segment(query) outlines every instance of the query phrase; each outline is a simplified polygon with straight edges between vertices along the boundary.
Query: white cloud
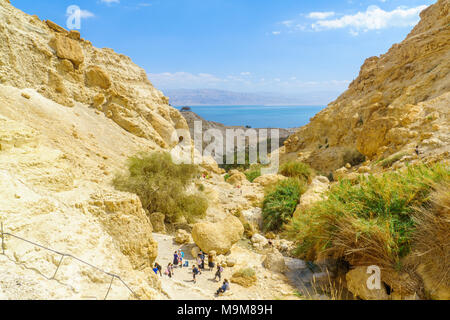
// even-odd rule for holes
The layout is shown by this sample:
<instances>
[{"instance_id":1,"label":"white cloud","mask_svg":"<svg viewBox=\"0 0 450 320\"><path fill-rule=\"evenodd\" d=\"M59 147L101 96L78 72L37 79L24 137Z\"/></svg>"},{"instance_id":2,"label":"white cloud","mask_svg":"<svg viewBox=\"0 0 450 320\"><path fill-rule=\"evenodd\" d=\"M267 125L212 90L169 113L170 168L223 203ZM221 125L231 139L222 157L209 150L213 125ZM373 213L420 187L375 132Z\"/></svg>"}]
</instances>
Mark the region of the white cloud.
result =
<instances>
[{"instance_id":1,"label":"white cloud","mask_svg":"<svg viewBox=\"0 0 450 320\"><path fill-rule=\"evenodd\" d=\"M328 20L319 20L312 24L312 29L316 31L335 29L350 28L353 35L360 31L379 30L394 27L406 27L413 26L420 20L419 13L428 7L424 5L412 8L399 7L391 11L385 11L375 5L369 7L365 12L359 12L353 15L346 15L340 18Z\"/></svg>"},{"instance_id":2,"label":"white cloud","mask_svg":"<svg viewBox=\"0 0 450 320\"><path fill-rule=\"evenodd\" d=\"M275 35L279 35L282 33L279 31L273 31L272 34Z\"/></svg>"},{"instance_id":3,"label":"white cloud","mask_svg":"<svg viewBox=\"0 0 450 320\"><path fill-rule=\"evenodd\" d=\"M91 12L87 10L80 10L80 16L82 19L91 18L95 17L95 15Z\"/></svg>"},{"instance_id":4,"label":"white cloud","mask_svg":"<svg viewBox=\"0 0 450 320\"><path fill-rule=\"evenodd\" d=\"M335 15L335 12L329 11L331 12L312 12L307 15L308 18L312 19L321 20L329 18Z\"/></svg>"}]
</instances>

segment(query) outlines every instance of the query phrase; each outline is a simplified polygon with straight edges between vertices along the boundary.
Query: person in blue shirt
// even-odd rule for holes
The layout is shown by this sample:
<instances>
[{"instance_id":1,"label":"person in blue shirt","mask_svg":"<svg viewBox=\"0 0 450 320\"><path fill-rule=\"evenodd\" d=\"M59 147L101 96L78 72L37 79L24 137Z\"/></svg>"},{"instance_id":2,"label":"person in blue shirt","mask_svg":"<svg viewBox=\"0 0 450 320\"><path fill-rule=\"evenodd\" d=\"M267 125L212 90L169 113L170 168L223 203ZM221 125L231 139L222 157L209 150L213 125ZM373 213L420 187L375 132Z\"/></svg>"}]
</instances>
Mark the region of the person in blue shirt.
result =
<instances>
[{"instance_id":1,"label":"person in blue shirt","mask_svg":"<svg viewBox=\"0 0 450 320\"><path fill-rule=\"evenodd\" d=\"M183 267L184 253L180 248L178 251L178 255L180 267L181 268Z\"/></svg>"},{"instance_id":2,"label":"person in blue shirt","mask_svg":"<svg viewBox=\"0 0 450 320\"><path fill-rule=\"evenodd\" d=\"M230 290L230 286L228 281L229 280L225 279L223 284L218 290L216 293L216 295L219 295L225 293L225 292Z\"/></svg>"}]
</instances>

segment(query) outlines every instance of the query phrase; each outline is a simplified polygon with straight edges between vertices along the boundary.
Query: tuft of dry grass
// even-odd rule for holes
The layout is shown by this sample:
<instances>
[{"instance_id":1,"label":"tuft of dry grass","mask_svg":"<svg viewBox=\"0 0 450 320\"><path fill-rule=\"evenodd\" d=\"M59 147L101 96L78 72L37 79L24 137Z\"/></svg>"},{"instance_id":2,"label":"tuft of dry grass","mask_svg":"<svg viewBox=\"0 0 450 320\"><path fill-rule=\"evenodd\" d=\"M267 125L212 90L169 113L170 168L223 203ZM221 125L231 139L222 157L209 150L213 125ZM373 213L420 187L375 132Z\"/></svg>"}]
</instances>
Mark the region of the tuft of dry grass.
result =
<instances>
[{"instance_id":1,"label":"tuft of dry grass","mask_svg":"<svg viewBox=\"0 0 450 320\"><path fill-rule=\"evenodd\" d=\"M450 292L450 191L450 182L447 181L436 186L435 190L432 194L430 203L417 209L413 216L413 218L417 226L413 236L413 259L420 265L422 278L429 283L428 287L434 287L433 291L429 293L432 297L437 290L444 289Z\"/></svg>"},{"instance_id":2,"label":"tuft of dry grass","mask_svg":"<svg viewBox=\"0 0 450 320\"><path fill-rule=\"evenodd\" d=\"M310 183L313 176L314 176L314 172L312 168L307 164L302 162L294 161L290 161L288 162L283 164L280 169L279 173L287 177L294 178Z\"/></svg>"}]
</instances>

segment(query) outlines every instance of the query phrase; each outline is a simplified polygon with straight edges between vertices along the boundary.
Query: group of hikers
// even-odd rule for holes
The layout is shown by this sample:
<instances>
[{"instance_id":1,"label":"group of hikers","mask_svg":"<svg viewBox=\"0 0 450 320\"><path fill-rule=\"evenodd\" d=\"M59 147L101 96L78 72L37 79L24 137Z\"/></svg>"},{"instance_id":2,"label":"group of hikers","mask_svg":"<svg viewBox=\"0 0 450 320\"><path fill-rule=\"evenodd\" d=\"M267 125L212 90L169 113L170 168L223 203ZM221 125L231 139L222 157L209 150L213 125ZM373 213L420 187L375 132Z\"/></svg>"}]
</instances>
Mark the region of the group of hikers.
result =
<instances>
[{"instance_id":1,"label":"group of hikers","mask_svg":"<svg viewBox=\"0 0 450 320\"><path fill-rule=\"evenodd\" d=\"M173 261L169 263L166 270L164 274L170 278L174 275L174 269L177 268L189 267L189 261L185 261L184 257L185 255L183 251L180 249L174 252L173 257ZM205 269L206 254L200 250L196 259L196 264L192 265L193 282L197 284L197 276L202 274ZM220 282L222 279L222 274L224 270L223 266L215 263L215 255L212 251L208 256L208 268L211 273L216 266L216 271L214 279L215 281ZM230 290L229 280L225 279L222 286L217 290L216 295L222 294ZM163 276L162 271L162 266L155 262L153 270L157 276L158 275Z\"/></svg>"}]
</instances>

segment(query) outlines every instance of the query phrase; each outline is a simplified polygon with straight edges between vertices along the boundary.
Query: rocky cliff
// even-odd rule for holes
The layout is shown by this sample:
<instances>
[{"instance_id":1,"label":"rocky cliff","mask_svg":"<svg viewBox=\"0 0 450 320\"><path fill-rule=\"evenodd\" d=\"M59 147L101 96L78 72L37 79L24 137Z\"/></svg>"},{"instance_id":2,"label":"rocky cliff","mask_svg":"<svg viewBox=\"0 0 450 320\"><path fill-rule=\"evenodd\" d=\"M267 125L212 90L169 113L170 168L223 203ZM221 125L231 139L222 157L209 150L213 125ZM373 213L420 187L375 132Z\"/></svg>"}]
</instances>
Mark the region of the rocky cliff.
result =
<instances>
[{"instance_id":1,"label":"rocky cliff","mask_svg":"<svg viewBox=\"0 0 450 320\"><path fill-rule=\"evenodd\" d=\"M422 158L444 159L449 157L450 132L450 0L440 0L421 13L421 20L403 42L396 44L384 55L368 58L362 67L359 75L350 85L348 90L312 119L310 123L288 139L282 151L284 159L299 159L309 163L317 169L325 173L338 169L354 158L363 159L362 154L368 161L386 158L394 154L414 154L417 144Z\"/></svg>"},{"instance_id":2,"label":"rocky cliff","mask_svg":"<svg viewBox=\"0 0 450 320\"><path fill-rule=\"evenodd\" d=\"M188 128L186 122L179 112L168 105L168 99L150 83L144 70L135 65L128 57L115 53L110 49L97 49L89 41L83 40L78 32L66 30L49 21L45 22L18 10L5 0L0 0L0 220L4 225L5 231L61 252L72 255L104 270L118 275L142 298L156 298L161 296L160 285L150 268L157 255L157 244L152 237L152 226L137 196L116 191L110 186L113 173L122 168L127 157L139 151L168 149L179 142L172 135L176 128ZM5 239L5 254L0 257L0 299L103 299L111 281L110 277L66 255L58 270L61 256L7 235ZM112 285L108 298L125 299L135 296L117 279Z\"/></svg>"}]
</instances>

